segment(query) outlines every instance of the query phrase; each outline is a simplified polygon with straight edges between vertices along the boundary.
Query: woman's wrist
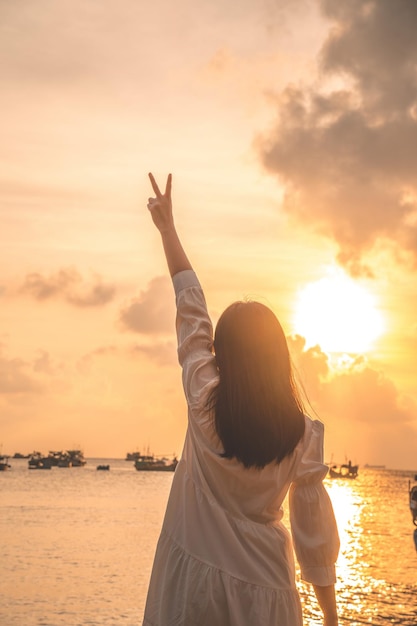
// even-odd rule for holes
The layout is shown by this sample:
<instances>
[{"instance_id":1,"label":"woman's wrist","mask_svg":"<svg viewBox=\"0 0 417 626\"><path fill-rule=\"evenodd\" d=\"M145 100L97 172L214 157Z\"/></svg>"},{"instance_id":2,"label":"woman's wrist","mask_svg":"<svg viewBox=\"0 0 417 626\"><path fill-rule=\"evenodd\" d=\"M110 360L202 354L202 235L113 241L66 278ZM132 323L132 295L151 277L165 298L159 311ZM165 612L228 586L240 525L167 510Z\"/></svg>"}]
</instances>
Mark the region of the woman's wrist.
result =
<instances>
[{"instance_id":1,"label":"woman's wrist","mask_svg":"<svg viewBox=\"0 0 417 626\"><path fill-rule=\"evenodd\" d=\"M159 233L160 231L161 236L168 236L171 234L175 234L176 236L176 229L174 223L163 226L159 227L158 226Z\"/></svg>"}]
</instances>

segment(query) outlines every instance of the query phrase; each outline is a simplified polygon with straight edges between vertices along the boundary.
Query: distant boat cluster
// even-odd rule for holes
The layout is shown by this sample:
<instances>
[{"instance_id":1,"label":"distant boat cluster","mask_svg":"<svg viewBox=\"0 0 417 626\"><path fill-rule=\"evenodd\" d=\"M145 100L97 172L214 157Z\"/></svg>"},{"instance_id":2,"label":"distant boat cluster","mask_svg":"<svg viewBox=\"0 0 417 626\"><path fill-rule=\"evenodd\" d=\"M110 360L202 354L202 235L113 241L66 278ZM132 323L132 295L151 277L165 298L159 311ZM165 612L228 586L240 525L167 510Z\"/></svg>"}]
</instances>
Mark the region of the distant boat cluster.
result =
<instances>
[{"instance_id":1,"label":"distant boat cluster","mask_svg":"<svg viewBox=\"0 0 417 626\"><path fill-rule=\"evenodd\" d=\"M27 455L17 452L13 456L14 459L28 459L28 468L32 470L36 469L49 470L53 467L67 468L84 466L87 462L82 451L78 450L49 451L48 455L37 451ZM142 454L138 452L127 452L125 459L127 461L132 461L136 470L141 471L154 471L173 472L179 462L174 454L172 457L150 454ZM9 456L0 455L0 471L4 471L10 469ZM95 469L105 471L110 470L110 464L100 464Z\"/></svg>"},{"instance_id":2,"label":"distant boat cluster","mask_svg":"<svg viewBox=\"0 0 417 626\"><path fill-rule=\"evenodd\" d=\"M53 467L67 468L74 467L81 467L85 465L86 461L81 450L66 450L62 451L50 451L46 456L36 451L29 455L28 466L29 469L43 469L47 470Z\"/></svg>"}]
</instances>

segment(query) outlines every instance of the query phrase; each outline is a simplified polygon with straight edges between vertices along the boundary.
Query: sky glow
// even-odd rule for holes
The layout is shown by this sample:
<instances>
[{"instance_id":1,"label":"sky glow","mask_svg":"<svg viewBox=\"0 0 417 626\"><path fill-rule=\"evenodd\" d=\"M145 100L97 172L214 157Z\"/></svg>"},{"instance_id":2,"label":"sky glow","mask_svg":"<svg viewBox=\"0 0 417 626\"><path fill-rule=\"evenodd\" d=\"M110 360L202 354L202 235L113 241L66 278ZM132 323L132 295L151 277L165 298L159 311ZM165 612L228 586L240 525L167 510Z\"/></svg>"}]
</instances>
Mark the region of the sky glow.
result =
<instances>
[{"instance_id":1,"label":"sky glow","mask_svg":"<svg viewBox=\"0 0 417 626\"><path fill-rule=\"evenodd\" d=\"M342 460L346 451L353 461L414 470L417 435L417 390L415 368L417 283L416 279L417 63L417 2L388 2L348 3L332 0L245 1L231 4L220 0L139 3L135 0L22 0L0 4L0 32L2 112L0 119L0 440L6 453L82 447L87 456L124 456L129 449L181 450L187 421L175 348L173 295L160 243L145 206L152 192L146 175L151 170L160 181L173 172L173 199L177 228L203 285L214 322L230 302L248 296L272 306L289 336L290 347L315 410L326 425L326 447ZM331 349L350 353L343 370L334 367Z\"/></svg>"}]
</instances>

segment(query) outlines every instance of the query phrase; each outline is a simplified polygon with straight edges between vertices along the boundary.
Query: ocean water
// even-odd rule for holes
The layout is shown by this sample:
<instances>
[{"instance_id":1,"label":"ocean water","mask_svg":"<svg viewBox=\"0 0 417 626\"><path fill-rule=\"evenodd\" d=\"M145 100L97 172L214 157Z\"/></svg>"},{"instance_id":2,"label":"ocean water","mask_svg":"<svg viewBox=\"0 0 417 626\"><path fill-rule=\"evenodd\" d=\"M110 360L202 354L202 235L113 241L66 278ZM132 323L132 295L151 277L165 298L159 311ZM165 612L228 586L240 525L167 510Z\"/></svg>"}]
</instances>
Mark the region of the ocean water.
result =
<instances>
[{"instance_id":1,"label":"ocean water","mask_svg":"<svg viewBox=\"0 0 417 626\"><path fill-rule=\"evenodd\" d=\"M130 461L107 459L90 459L84 468L53 468L48 471L27 470L27 460L11 460L12 470L0 473L0 626L137 626L141 624L151 566L172 478L172 473L137 472ZM413 541L413 526L408 506L408 480L413 478L414 472L364 469L356 480L325 479L333 503L341 537L337 590L341 626L367 624L417 626L417 555ZM298 581L304 609L306 626L321 626L320 613L310 586ZM98 463L111 464L110 472L95 471Z\"/></svg>"}]
</instances>

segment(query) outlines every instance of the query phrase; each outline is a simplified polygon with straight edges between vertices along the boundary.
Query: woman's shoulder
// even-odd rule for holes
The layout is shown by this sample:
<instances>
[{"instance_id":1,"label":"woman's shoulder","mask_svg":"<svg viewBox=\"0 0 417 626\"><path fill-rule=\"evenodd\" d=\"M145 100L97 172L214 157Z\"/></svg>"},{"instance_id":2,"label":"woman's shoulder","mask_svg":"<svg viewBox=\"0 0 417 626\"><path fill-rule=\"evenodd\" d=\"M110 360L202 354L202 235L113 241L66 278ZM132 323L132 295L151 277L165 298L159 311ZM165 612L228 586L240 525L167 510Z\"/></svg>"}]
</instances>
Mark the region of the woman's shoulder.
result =
<instances>
[{"instance_id":1,"label":"woman's shoulder","mask_svg":"<svg viewBox=\"0 0 417 626\"><path fill-rule=\"evenodd\" d=\"M312 418L308 415L304 414L305 425L305 429L304 434L302 439L309 441L308 440L312 437L322 437L324 434L324 424L321 420Z\"/></svg>"},{"instance_id":2,"label":"woman's shoulder","mask_svg":"<svg viewBox=\"0 0 417 626\"><path fill-rule=\"evenodd\" d=\"M295 451L294 468L296 481L301 480L304 482L314 482L316 479L324 477L327 472L327 467L323 464L324 423L305 415L305 431Z\"/></svg>"},{"instance_id":3,"label":"woman's shoulder","mask_svg":"<svg viewBox=\"0 0 417 626\"><path fill-rule=\"evenodd\" d=\"M315 452L323 447L324 433L324 424L320 420L311 418L308 414L304 414L305 426L304 432L294 451L293 460L294 464L296 465L312 454L315 456Z\"/></svg>"}]
</instances>

